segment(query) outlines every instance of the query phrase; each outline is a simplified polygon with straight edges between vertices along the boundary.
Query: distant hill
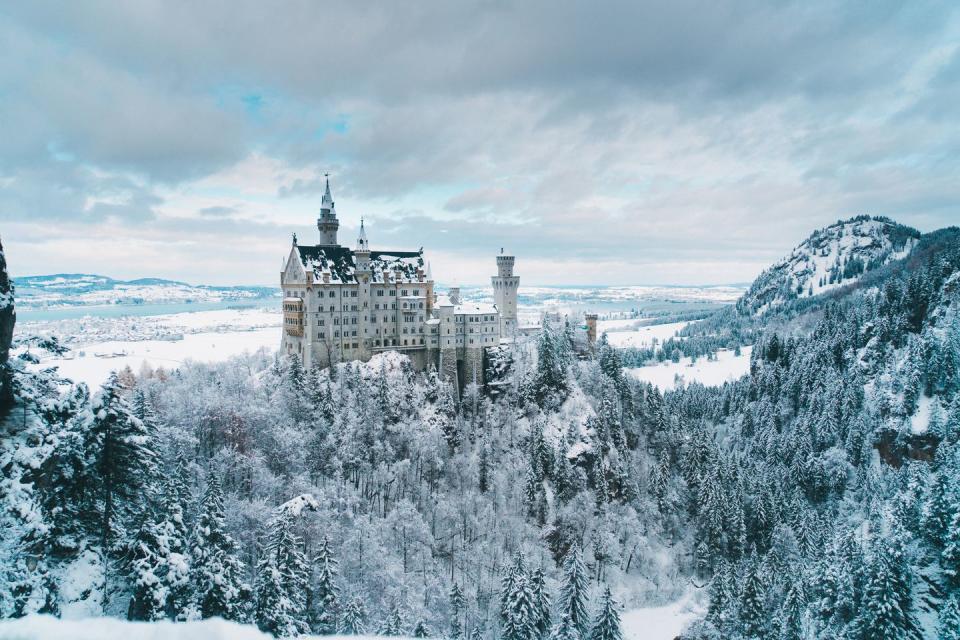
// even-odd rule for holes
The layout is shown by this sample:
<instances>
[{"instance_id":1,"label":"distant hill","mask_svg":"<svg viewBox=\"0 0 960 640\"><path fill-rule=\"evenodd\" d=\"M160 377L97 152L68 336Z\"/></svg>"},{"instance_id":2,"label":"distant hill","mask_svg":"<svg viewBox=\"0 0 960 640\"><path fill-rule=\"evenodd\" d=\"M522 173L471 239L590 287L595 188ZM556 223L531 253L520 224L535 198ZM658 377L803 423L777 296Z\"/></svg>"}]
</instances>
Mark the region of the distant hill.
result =
<instances>
[{"instance_id":1,"label":"distant hill","mask_svg":"<svg viewBox=\"0 0 960 640\"><path fill-rule=\"evenodd\" d=\"M885 217L858 216L847 220L840 221L813 233L789 254L761 274L737 303L737 310L744 314L758 314L780 306L789 301L818 295L855 282L865 275L893 261L904 258L916 247L921 235L917 230L897 223Z\"/></svg>"},{"instance_id":2,"label":"distant hill","mask_svg":"<svg viewBox=\"0 0 960 640\"><path fill-rule=\"evenodd\" d=\"M252 299L279 295L279 289L270 287L192 285L184 282L157 278L143 278L131 280L118 280L107 276L92 274L52 274L13 278L17 293L18 306L22 308L60 306L194 302L209 302L236 299Z\"/></svg>"}]
</instances>

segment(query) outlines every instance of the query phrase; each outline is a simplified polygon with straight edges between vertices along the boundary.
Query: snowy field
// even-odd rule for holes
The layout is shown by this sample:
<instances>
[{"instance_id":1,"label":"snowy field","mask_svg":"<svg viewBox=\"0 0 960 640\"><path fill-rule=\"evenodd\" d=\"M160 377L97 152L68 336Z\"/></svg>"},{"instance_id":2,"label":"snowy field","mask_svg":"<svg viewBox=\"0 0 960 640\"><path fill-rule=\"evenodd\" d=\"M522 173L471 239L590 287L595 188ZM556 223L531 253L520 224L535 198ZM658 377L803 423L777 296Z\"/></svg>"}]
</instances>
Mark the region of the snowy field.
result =
<instances>
[{"instance_id":1,"label":"snowy field","mask_svg":"<svg viewBox=\"0 0 960 640\"><path fill-rule=\"evenodd\" d=\"M741 356L735 356L733 350L720 350L717 355L717 360L711 361L701 358L693 365L690 358L682 358L679 363L667 362L641 367L625 369L629 374L638 379L650 383L664 391L672 390L676 385L678 375L686 383L698 382L708 386L718 386L728 381L736 380L749 372L751 347L742 347Z\"/></svg>"},{"instance_id":2,"label":"snowy field","mask_svg":"<svg viewBox=\"0 0 960 640\"><path fill-rule=\"evenodd\" d=\"M691 591L678 601L663 606L633 609L622 614L621 624L624 640L672 640L678 636L686 626L704 613L704 609L696 604L695 593Z\"/></svg>"},{"instance_id":3,"label":"snowy field","mask_svg":"<svg viewBox=\"0 0 960 640\"><path fill-rule=\"evenodd\" d=\"M134 318L84 318L76 321L52 323L33 323L17 330L24 334L69 336L64 341L71 351L61 356L38 352L41 356L39 367L57 366L61 375L77 382L86 382L92 389L103 383L112 372L129 366L136 373L144 367L174 369L188 360L211 362L222 361L245 352L255 352L261 348L276 349L279 343L279 329L282 317L279 312L259 309L209 311Z\"/></svg>"},{"instance_id":4,"label":"snowy field","mask_svg":"<svg viewBox=\"0 0 960 640\"><path fill-rule=\"evenodd\" d=\"M30 616L14 620L0 621L0 640L274 640L272 635L262 633L254 626L228 622L218 618L184 623L176 623L165 621L149 623L133 622L110 618L90 618L82 620L62 620L49 616ZM376 636L322 636L324 640L362 640ZM299 636L303 640L318 640L321 636Z\"/></svg>"},{"instance_id":5,"label":"snowy field","mask_svg":"<svg viewBox=\"0 0 960 640\"><path fill-rule=\"evenodd\" d=\"M606 332L609 343L616 347L650 347L655 339L659 345L670 338L675 336L676 332L685 327L690 322L677 322L646 326L636 326L641 322L637 320L607 320L598 322L598 334Z\"/></svg>"}]
</instances>

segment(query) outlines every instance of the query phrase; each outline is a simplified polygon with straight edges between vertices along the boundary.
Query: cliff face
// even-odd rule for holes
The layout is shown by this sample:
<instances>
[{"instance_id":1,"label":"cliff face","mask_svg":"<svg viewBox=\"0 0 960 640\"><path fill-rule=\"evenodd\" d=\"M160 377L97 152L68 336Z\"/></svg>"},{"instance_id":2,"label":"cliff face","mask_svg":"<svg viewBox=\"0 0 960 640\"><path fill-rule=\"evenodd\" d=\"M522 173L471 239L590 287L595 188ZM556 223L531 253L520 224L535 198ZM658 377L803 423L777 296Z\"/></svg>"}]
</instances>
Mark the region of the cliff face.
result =
<instances>
[{"instance_id":1,"label":"cliff face","mask_svg":"<svg viewBox=\"0 0 960 640\"><path fill-rule=\"evenodd\" d=\"M3 251L2 242L0 242L0 416L5 415L12 404L12 393L10 372L7 365L16 317L14 306L14 288L7 271L5 256Z\"/></svg>"}]
</instances>

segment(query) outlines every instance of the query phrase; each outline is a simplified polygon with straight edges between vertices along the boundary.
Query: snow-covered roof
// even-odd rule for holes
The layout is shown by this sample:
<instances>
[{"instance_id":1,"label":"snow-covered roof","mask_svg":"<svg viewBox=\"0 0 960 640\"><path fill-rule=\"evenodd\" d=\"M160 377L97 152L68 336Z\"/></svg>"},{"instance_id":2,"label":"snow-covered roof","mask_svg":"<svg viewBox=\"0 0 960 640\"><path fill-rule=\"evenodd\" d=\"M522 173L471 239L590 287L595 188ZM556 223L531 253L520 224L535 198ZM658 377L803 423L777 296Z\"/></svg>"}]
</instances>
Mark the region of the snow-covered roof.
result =
<instances>
[{"instance_id":1,"label":"snow-covered roof","mask_svg":"<svg viewBox=\"0 0 960 640\"><path fill-rule=\"evenodd\" d=\"M454 313L458 315L487 314L497 314L498 312L494 304L484 303L465 302L460 304L455 307Z\"/></svg>"},{"instance_id":2,"label":"snow-covered roof","mask_svg":"<svg viewBox=\"0 0 960 640\"><path fill-rule=\"evenodd\" d=\"M297 249L302 263L308 272L312 271L315 282L322 282L324 273L329 273L331 283L347 283L356 282L355 272L356 268L355 252L349 248L337 245L298 245ZM398 283L414 283L419 282L417 270L424 267L422 249L418 251L371 251L369 260L372 282Z\"/></svg>"}]
</instances>

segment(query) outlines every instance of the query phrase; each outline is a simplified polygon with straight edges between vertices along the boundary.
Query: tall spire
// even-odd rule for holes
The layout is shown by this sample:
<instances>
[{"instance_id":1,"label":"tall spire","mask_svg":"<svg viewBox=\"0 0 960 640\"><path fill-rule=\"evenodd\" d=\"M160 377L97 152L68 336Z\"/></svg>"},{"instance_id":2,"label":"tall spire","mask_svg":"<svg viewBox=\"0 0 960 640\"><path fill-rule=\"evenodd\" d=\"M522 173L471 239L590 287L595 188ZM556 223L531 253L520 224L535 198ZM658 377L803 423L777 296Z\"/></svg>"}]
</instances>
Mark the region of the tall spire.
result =
<instances>
[{"instance_id":1,"label":"tall spire","mask_svg":"<svg viewBox=\"0 0 960 640\"><path fill-rule=\"evenodd\" d=\"M364 222L363 218L361 218L361 225L358 237L357 244L357 251L369 251L369 245L365 229Z\"/></svg>"},{"instance_id":2,"label":"tall spire","mask_svg":"<svg viewBox=\"0 0 960 640\"><path fill-rule=\"evenodd\" d=\"M334 205L332 198L330 187L329 178L329 172L324 174L326 180L325 191L322 198L321 209L323 211L328 211L333 209Z\"/></svg>"}]
</instances>

